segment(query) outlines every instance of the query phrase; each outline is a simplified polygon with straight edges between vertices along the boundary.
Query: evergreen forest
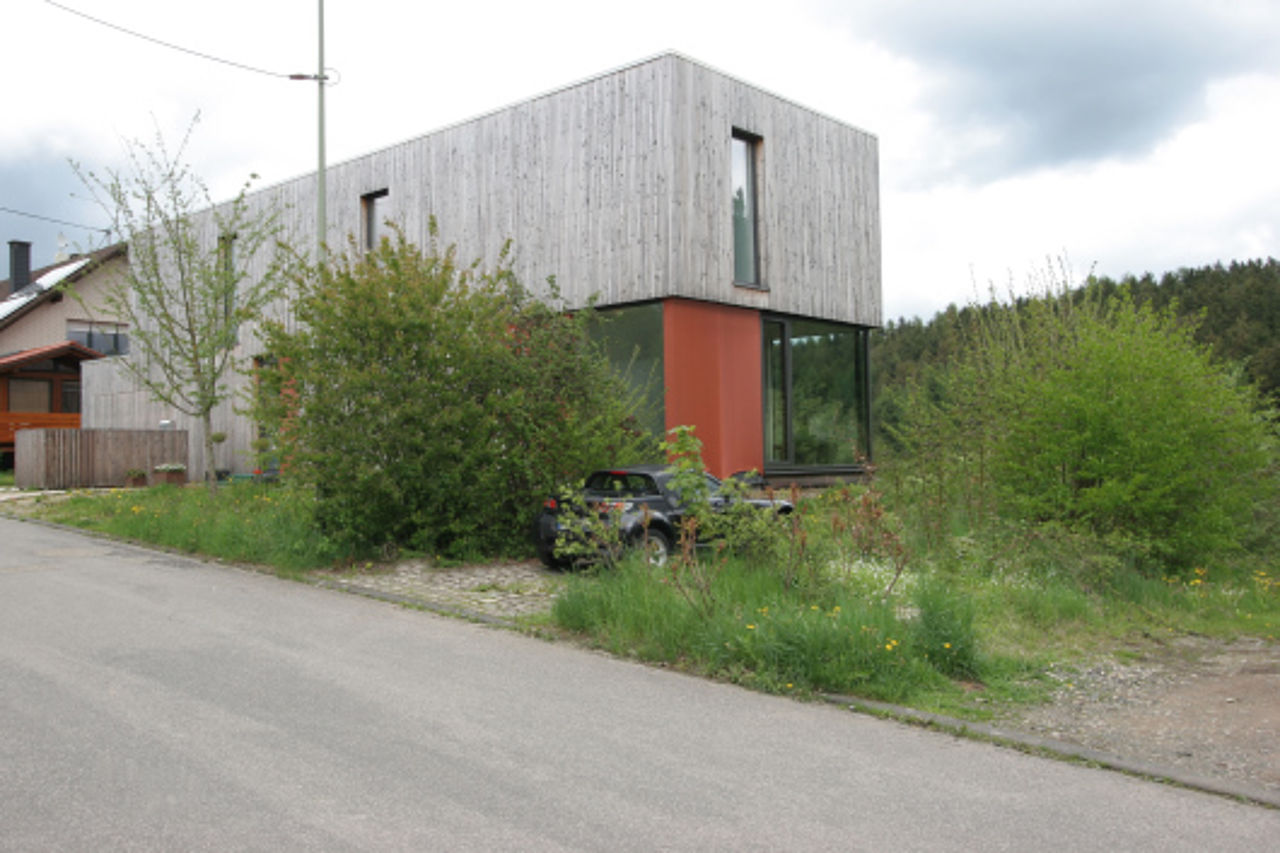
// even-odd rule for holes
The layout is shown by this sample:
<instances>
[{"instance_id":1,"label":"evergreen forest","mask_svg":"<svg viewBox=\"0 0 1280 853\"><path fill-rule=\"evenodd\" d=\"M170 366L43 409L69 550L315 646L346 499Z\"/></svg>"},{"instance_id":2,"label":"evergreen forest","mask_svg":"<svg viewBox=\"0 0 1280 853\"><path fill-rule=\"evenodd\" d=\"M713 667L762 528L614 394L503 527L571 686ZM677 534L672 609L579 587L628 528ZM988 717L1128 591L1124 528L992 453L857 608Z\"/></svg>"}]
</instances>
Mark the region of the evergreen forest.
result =
<instances>
[{"instance_id":1,"label":"evergreen forest","mask_svg":"<svg viewBox=\"0 0 1280 853\"><path fill-rule=\"evenodd\" d=\"M1169 311L1193 328L1195 341L1208 347L1216 360L1236 365L1270 403L1280 405L1280 261L1269 258L1177 270L1158 277L1150 273L1120 279L1092 276L1070 292L1071 298L1083 299L1086 289L1095 289L1108 296L1125 290L1136 305L1147 305L1158 311ZM953 363L961 354L967 334L990 312L1024 310L1030 301L1044 297L1025 297L1001 303L957 307L953 304L926 322L918 318L892 320L873 334L871 345L873 415L877 455L892 455L898 447L894 432L901 419L904 388L927 381L932 369Z\"/></svg>"}]
</instances>

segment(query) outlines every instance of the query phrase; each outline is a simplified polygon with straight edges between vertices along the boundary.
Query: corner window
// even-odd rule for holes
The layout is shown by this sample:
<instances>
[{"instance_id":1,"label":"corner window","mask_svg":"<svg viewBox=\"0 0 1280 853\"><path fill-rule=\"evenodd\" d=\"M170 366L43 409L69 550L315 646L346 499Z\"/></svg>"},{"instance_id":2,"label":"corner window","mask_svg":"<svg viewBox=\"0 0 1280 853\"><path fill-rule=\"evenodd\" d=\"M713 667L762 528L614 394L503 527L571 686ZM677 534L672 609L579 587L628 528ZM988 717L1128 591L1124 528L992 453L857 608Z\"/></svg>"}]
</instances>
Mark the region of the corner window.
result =
<instances>
[{"instance_id":1,"label":"corner window","mask_svg":"<svg viewBox=\"0 0 1280 853\"><path fill-rule=\"evenodd\" d=\"M371 251L377 248L382 237L387 235L385 220L387 215L386 206L389 190L382 189L377 191L363 195L361 199L361 244L364 250Z\"/></svg>"},{"instance_id":2,"label":"corner window","mask_svg":"<svg viewBox=\"0 0 1280 853\"><path fill-rule=\"evenodd\" d=\"M870 455L869 430L870 424L867 328L814 320L767 318L763 323L764 440L766 468L855 465Z\"/></svg>"},{"instance_id":3,"label":"corner window","mask_svg":"<svg viewBox=\"0 0 1280 853\"><path fill-rule=\"evenodd\" d=\"M760 138L742 131L734 130L731 142L731 173L734 274L735 284L760 287L757 217L757 166Z\"/></svg>"}]
</instances>

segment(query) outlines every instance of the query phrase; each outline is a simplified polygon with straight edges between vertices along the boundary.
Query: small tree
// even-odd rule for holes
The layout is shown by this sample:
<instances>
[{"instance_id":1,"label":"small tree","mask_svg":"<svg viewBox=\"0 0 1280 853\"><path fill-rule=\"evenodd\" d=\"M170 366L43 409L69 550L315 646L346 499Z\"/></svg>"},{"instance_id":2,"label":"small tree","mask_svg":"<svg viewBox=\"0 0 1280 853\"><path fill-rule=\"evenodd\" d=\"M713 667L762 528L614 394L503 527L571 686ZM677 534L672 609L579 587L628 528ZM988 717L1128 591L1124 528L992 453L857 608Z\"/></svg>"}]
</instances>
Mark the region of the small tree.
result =
<instances>
[{"instance_id":1,"label":"small tree","mask_svg":"<svg viewBox=\"0 0 1280 853\"><path fill-rule=\"evenodd\" d=\"M328 267L300 269L296 276L295 329L267 324L268 349L276 361L261 383L260 417L280 440L281 458L291 476L316 485L318 520L327 534L356 551L402 546L458 556L525 549L535 508L556 489L594 467L651 456L655 444L638 429L633 413L638 399L610 367L601 347L587 335L591 310L568 312L529 297L502 256L493 270L457 264L453 249L422 251L398 234L375 250L333 259Z\"/></svg>"},{"instance_id":2,"label":"small tree","mask_svg":"<svg viewBox=\"0 0 1280 853\"><path fill-rule=\"evenodd\" d=\"M114 231L128 243L128 273L104 294L105 313L128 325L132 351L121 365L155 399L199 421L206 456L203 475L211 491L215 489L213 410L229 396L228 375L241 368L236 352L241 324L258 319L264 308L281 294L283 280L276 250L279 230L276 213L252 210L246 196L254 174L232 201L214 206L206 186L182 160L199 116L192 121L176 150L171 151L158 132L151 146L136 140L126 143L129 166L125 171L109 169L100 174L72 165L91 194L110 217ZM266 253L260 273L249 271L261 253Z\"/></svg>"}]
</instances>

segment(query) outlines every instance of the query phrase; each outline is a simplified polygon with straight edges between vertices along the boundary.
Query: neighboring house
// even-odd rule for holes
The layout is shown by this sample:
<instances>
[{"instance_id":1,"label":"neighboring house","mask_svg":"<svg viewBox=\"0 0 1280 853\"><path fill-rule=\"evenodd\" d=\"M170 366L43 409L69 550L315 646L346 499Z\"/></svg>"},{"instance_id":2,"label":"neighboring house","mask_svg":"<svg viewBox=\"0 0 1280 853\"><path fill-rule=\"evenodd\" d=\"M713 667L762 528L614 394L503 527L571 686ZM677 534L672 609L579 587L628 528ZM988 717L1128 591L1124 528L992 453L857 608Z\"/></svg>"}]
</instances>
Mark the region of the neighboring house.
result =
<instances>
[{"instance_id":1,"label":"neighboring house","mask_svg":"<svg viewBox=\"0 0 1280 853\"><path fill-rule=\"evenodd\" d=\"M82 395L81 362L128 351L128 336L120 324L102 320L101 308L103 289L125 270L125 246L119 244L81 256L74 257L34 271L30 269L30 243L10 240L10 280L0 282L0 467L11 468L17 429L45 427L79 427Z\"/></svg>"},{"instance_id":2,"label":"neighboring house","mask_svg":"<svg viewBox=\"0 0 1280 853\"><path fill-rule=\"evenodd\" d=\"M604 327L612 355L638 378L654 377L653 420L658 427L695 424L709 469L721 475L753 467L778 480L856 472L870 452L868 334L881 320L881 293L878 146L875 137L675 54L663 55L327 168L327 243L340 251L351 234L356 252L373 246L393 220L412 242L427 245L430 217L438 221L441 245L456 244L459 258L494 262L507 239L513 241L515 272L535 292L552 275L569 307L586 305L593 295L611 321ZM188 426L182 416L151 403L109 364L86 366L85 426L152 426L163 418ZM279 210L295 246L305 249L314 243L316 183L312 174L257 192L250 203ZM254 427L227 404L215 416L215 427L230 436L217 467L246 468ZM239 339L244 357L262 355L250 329ZM198 430L192 430L191 466L201 465Z\"/></svg>"}]
</instances>

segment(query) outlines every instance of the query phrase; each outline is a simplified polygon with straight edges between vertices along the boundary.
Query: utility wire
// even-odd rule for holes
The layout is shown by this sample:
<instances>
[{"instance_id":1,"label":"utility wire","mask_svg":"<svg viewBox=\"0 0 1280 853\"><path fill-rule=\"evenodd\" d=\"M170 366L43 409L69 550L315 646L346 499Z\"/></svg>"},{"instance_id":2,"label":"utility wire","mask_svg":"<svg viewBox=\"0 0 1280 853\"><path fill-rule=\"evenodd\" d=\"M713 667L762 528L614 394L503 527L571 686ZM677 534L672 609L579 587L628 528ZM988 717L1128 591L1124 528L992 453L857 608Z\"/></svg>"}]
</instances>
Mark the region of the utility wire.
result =
<instances>
[{"instance_id":1,"label":"utility wire","mask_svg":"<svg viewBox=\"0 0 1280 853\"><path fill-rule=\"evenodd\" d=\"M67 12L101 25L156 44L205 59L267 76L286 79L316 79L312 76L275 72L210 55L131 30L113 23L100 19L52 0L45 0L48 4Z\"/></svg>"},{"instance_id":2,"label":"utility wire","mask_svg":"<svg viewBox=\"0 0 1280 853\"><path fill-rule=\"evenodd\" d=\"M98 226L91 226L67 221L19 210L6 207L0 205L0 212L4 212L17 215L82 229L86 230L99 231L109 234L112 229Z\"/></svg>"}]
</instances>

